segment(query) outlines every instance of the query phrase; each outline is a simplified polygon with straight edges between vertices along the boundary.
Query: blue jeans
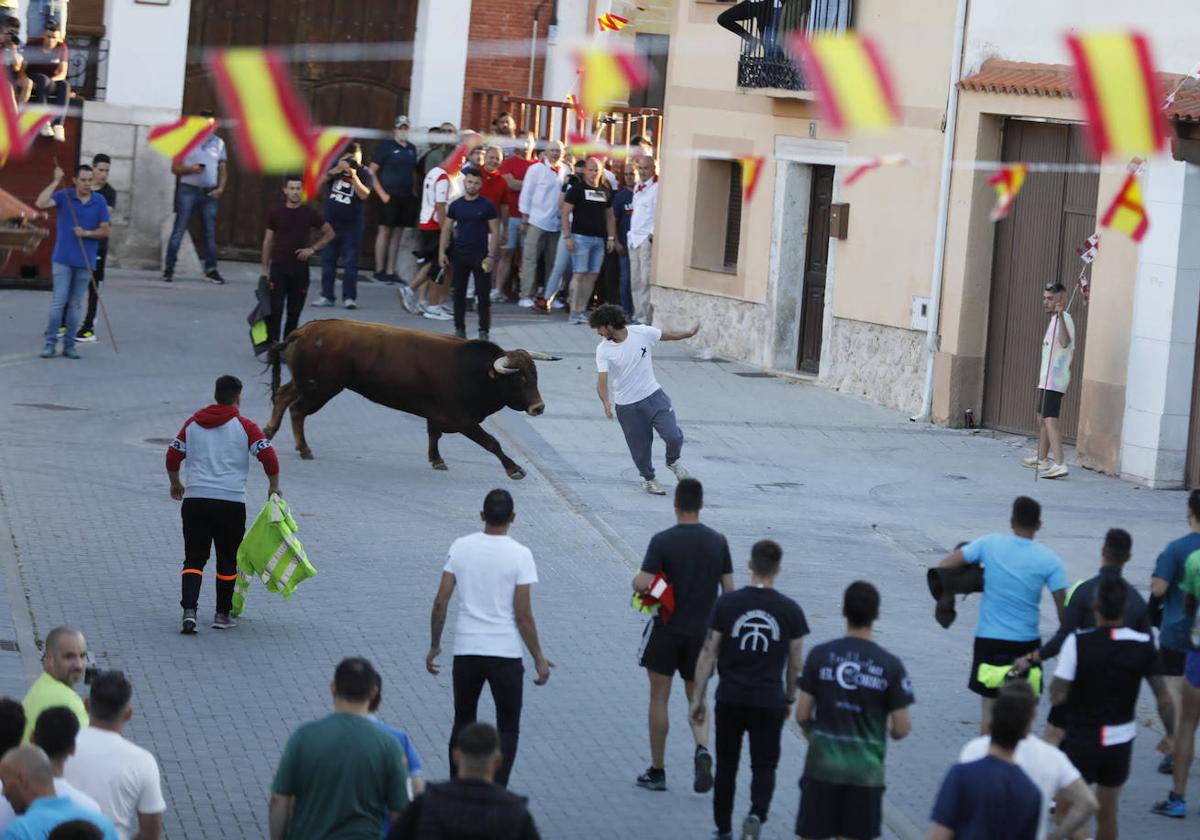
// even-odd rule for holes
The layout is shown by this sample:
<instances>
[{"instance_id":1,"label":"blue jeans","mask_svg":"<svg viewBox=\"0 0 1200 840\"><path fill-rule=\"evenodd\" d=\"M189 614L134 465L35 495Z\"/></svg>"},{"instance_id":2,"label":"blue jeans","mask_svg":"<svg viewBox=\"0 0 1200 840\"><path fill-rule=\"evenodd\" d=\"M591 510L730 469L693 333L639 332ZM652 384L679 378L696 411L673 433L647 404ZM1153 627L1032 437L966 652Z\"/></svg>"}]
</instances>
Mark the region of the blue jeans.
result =
<instances>
[{"instance_id":1,"label":"blue jeans","mask_svg":"<svg viewBox=\"0 0 1200 840\"><path fill-rule=\"evenodd\" d=\"M336 273L339 256L343 264L342 284L343 300L355 300L359 256L363 233L363 224L361 220L352 223L332 225L336 236L332 242L323 249L321 262L322 270L321 281L322 297L332 300L336 300Z\"/></svg>"},{"instance_id":2,"label":"blue jeans","mask_svg":"<svg viewBox=\"0 0 1200 840\"><path fill-rule=\"evenodd\" d=\"M574 273L581 274L596 274L600 272L606 251L606 242L604 237L577 234L572 237L575 249L572 255L572 265Z\"/></svg>"},{"instance_id":3,"label":"blue jeans","mask_svg":"<svg viewBox=\"0 0 1200 840\"><path fill-rule=\"evenodd\" d=\"M61 31L66 34L68 4L67 0L29 0L27 10L25 34L30 37L43 37L45 26L45 21L49 18L57 19Z\"/></svg>"},{"instance_id":4,"label":"blue jeans","mask_svg":"<svg viewBox=\"0 0 1200 840\"><path fill-rule=\"evenodd\" d=\"M53 345L57 343L59 329L64 323L64 310L66 314L65 323L66 330L63 336L64 349L74 346L82 318L83 301L89 285L89 274L87 268L71 266L57 262L52 262L53 283L52 288L52 298L45 337L46 344Z\"/></svg>"},{"instance_id":5,"label":"blue jeans","mask_svg":"<svg viewBox=\"0 0 1200 840\"><path fill-rule=\"evenodd\" d=\"M633 312L633 305L631 287L631 269L628 251L618 254L620 283L620 297L621 305L627 316L632 316Z\"/></svg>"},{"instance_id":6,"label":"blue jeans","mask_svg":"<svg viewBox=\"0 0 1200 840\"><path fill-rule=\"evenodd\" d=\"M205 272L217 271L216 240L216 223L219 201L208 194L208 189L180 183L177 193L175 206L176 214L175 225L168 244L164 270L173 273L179 249L194 211L200 207L203 227Z\"/></svg>"},{"instance_id":7,"label":"blue jeans","mask_svg":"<svg viewBox=\"0 0 1200 840\"><path fill-rule=\"evenodd\" d=\"M559 235L554 264L547 280L544 295L545 300L550 301L557 292L565 275L570 275L572 264L572 255L566 248L565 240Z\"/></svg>"}]
</instances>

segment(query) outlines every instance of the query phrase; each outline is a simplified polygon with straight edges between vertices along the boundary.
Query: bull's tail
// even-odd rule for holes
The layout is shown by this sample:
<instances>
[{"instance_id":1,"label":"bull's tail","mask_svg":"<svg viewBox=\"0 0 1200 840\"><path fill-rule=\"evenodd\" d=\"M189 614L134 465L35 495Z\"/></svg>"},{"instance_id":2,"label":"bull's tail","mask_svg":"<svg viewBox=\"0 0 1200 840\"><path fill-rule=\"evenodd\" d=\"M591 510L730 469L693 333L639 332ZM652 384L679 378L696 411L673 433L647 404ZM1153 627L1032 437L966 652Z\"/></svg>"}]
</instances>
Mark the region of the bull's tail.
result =
<instances>
[{"instance_id":1,"label":"bull's tail","mask_svg":"<svg viewBox=\"0 0 1200 840\"><path fill-rule=\"evenodd\" d=\"M281 383L281 368L285 353L293 340L291 336L283 341L274 343L267 353L267 364L271 370L271 378L270 391L273 403Z\"/></svg>"}]
</instances>

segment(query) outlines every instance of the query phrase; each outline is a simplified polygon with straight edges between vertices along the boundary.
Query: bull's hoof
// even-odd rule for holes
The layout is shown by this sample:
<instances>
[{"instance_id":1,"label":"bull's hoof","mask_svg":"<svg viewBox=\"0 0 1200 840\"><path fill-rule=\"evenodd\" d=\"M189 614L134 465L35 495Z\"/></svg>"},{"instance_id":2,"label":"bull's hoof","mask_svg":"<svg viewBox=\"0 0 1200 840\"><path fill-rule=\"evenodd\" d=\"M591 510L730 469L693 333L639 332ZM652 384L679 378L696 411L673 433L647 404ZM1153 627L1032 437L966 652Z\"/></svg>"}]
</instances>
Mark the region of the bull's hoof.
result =
<instances>
[{"instance_id":1,"label":"bull's hoof","mask_svg":"<svg viewBox=\"0 0 1200 840\"><path fill-rule=\"evenodd\" d=\"M515 480L520 480L526 477L526 474L524 470L518 466L514 466L514 467L506 471L509 478Z\"/></svg>"},{"instance_id":2,"label":"bull's hoof","mask_svg":"<svg viewBox=\"0 0 1200 840\"><path fill-rule=\"evenodd\" d=\"M439 459L431 462L432 469L439 471L447 471L448 468L444 460Z\"/></svg>"},{"instance_id":3,"label":"bull's hoof","mask_svg":"<svg viewBox=\"0 0 1200 840\"><path fill-rule=\"evenodd\" d=\"M305 448L303 449L298 449L298 451L302 460L313 460L314 456L311 449Z\"/></svg>"}]
</instances>

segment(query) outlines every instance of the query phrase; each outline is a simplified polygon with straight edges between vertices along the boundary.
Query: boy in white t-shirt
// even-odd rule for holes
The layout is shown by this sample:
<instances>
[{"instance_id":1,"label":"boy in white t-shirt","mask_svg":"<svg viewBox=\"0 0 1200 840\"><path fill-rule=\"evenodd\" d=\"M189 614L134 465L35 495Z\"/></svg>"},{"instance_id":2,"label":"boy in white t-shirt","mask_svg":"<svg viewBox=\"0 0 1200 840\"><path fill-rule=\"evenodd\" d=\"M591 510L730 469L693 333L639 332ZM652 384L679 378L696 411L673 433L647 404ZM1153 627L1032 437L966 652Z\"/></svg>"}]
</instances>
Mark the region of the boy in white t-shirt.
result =
<instances>
[{"instance_id":1,"label":"boy in white t-shirt","mask_svg":"<svg viewBox=\"0 0 1200 840\"><path fill-rule=\"evenodd\" d=\"M1066 310L1067 302L1066 289L1060 282L1047 284L1043 293L1043 305L1045 312L1051 316L1043 341L1037 393L1037 417L1039 428L1039 444L1036 456L1026 457L1022 462L1026 467L1038 469L1041 477L1055 479L1067 476L1059 422L1064 397L1071 380L1071 364L1075 348L1075 327L1072 317Z\"/></svg>"},{"instance_id":2,"label":"boy in white t-shirt","mask_svg":"<svg viewBox=\"0 0 1200 840\"><path fill-rule=\"evenodd\" d=\"M539 580L531 551L507 535L515 516L513 499L507 491L496 489L487 494L480 516L485 526L483 531L457 539L450 548L432 611L430 649L425 663L430 674L438 675L441 667L436 663L451 596L458 589L459 612L456 625L452 676L455 716L449 748L453 778L455 765L453 755L458 732L476 720L478 700L486 682L494 698L503 762L496 774L495 783L506 788L517 750L523 691L522 641L533 657L537 675L535 685L547 684L553 664L542 653L531 603L531 585Z\"/></svg>"},{"instance_id":3,"label":"boy in white t-shirt","mask_svg":"<svg viewBox=\"0 0 1200 840\"><path fill-rule=\"evenodd\" d=\"M686 332L674 332L643 325L627 325L625 313L618 305L605 304L590 313L589 324L602 339L596 350L596 361L598 373L597 391L608 419L616 417L622 428L632 458L643 480L643 490L654 495L665 495L665 488L656 480L652 460L653 431L657 431L666 445L666 465L681 480L690 476L679 462L684 436L678 425L671 401L658 384L654 374L651 348L660 341L679 341L697 335L699 325Z\"/></svg>"}]
</instances>

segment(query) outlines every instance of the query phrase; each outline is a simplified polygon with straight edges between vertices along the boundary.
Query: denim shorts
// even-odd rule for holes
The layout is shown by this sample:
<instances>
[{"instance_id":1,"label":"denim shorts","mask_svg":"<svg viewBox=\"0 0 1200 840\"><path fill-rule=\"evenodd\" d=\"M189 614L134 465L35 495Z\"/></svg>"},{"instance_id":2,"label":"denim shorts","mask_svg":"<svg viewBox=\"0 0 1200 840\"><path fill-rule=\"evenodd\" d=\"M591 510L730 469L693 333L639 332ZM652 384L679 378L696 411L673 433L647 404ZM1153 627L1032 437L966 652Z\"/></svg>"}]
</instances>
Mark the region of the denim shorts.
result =
<instances>
[{"instance_id":1,"label":"denim shorts","mask_svg":"<svg viewBox=\"0 0 1200 840\"><path fill-rule=\"evenodd\" d=\"M521 232L521 227L525 220L521 218L510 217L508 221L507 237L502 247L503 250L514 250L522 247L524 238Z\"/></svg>"},{"instance_id":2,"label":"denim shorts","mask_svg":"<svg viewBox=\"0 0 1200 840\"><path fill-rule=\"evenodd\" d=\"M575 246L572 261L572 268L574 273L599 273L604 259L606 239L601 237L576 234L572 236Z\"/></svg>"}]
</instances>

